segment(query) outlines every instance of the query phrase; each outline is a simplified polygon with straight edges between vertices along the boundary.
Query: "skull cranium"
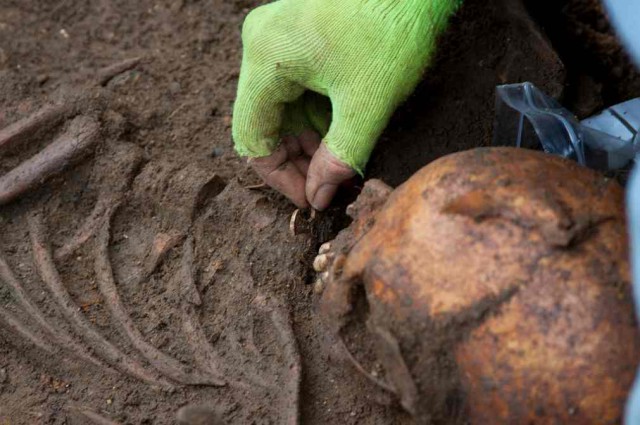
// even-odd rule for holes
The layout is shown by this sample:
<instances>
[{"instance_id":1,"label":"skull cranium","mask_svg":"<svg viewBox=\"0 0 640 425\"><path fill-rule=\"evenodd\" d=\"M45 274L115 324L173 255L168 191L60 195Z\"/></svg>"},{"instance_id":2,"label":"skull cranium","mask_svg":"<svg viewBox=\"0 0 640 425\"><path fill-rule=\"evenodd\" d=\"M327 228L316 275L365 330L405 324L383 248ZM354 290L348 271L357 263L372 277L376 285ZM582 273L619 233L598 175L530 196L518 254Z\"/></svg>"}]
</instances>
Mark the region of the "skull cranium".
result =
<instances>
[{"instance_id":1,"label":"skull cranium","mask_svg":"<svg viewBox=\"0 0 640 425\"><path fill-rule=\"evenodd\" d=\"M623 192L619 184L572 162L538 152L506 148L483 148L451 155L426 166L395 191L379 181L369 182L357 202L349 208L354 222L323 250L323 260L317 262L325 284L319 311L337 342L351 314L357 287L364 288L369 309L366 323L375 339L376 354L386 373L385 383L371 378L397 394L403 407L421 421L449 421L454 416L476 423L619 423L640 350L631 297ZM341 348L363 373L367 373L354 358L342 342Z\"/></svg>"}]
</instances>

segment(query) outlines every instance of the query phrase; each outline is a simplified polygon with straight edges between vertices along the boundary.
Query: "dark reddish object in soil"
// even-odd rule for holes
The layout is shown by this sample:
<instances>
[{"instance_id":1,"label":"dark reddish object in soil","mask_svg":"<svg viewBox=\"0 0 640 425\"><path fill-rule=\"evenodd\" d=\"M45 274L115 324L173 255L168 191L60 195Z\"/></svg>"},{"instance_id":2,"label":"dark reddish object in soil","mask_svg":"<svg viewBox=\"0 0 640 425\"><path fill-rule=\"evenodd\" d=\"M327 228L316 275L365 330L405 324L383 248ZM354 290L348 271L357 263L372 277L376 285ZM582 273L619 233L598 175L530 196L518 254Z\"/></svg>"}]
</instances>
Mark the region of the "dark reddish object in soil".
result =
<instances>
[{"instance_id":1,"label":"dark reddish object in soil","mask_svg":"<svg viewBox=\"0 0 640 425\"><path fill-rule=\"evenodd\" d=\"M640 341L634 316L629 268L623 190L617 183L565 159L523 149L507 148L481 148L444 157L424 168L389 195L379 183L371 184L352 209L354 224L338 236L329 255L341 266L331 266L321 307L325 320L337 338L352 318L360 284L365 290L369 311L366 321L387 381L405 408L425 423L446 421L452 417L451 400L459 393L458 408L471 423L516 424L543 423L620 423L628 391L634 378L640 352ZM351 349L356 358L362 358L363 346Z\"/></svg>"}]
</instances>

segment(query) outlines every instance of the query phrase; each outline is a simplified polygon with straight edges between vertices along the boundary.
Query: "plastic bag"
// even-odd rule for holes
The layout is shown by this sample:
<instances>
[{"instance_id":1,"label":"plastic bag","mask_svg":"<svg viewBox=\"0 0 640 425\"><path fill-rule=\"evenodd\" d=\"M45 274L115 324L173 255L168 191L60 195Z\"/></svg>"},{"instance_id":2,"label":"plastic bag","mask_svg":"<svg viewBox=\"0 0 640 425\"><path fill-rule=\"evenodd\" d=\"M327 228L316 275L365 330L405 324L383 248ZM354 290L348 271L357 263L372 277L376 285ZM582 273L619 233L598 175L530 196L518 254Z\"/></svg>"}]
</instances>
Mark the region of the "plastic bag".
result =
<instances>
[{"instance_id":1,"label":"plastic bag","mask_svg":"<svg viewBox=\"0 0 640 425\"><path fill-rule=\"evenodd\" d=\"M494 145L502 145L534 148L541 145L545 152L560 155L574 160L585 166L601 170L612 170L626 167L640 149L640 98L631 100L607 109L595 116L580 122L575 116L556 101L535 87L531 82L497 86L496 122L494 140Z\"/></svg>"}]
</instances>

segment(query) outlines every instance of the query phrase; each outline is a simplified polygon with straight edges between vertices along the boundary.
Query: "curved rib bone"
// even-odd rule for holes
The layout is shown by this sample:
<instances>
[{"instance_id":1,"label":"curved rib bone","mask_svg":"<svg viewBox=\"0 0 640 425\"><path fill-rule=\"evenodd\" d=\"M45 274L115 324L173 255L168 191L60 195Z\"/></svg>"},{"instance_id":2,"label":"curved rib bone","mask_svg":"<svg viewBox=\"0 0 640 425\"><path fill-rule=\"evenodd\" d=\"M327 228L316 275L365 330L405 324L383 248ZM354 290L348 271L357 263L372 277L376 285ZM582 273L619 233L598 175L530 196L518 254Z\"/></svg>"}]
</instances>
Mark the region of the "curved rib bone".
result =
<instances>
[{"instance_id":1,"label":"curved rib bone","mask_svg":"<svg viewBox=\"0 0 640 425\"><path fill-rule=\"evenodd\" d=\"M200 369L208 371L215 376L220 376L225 368L222 360L213 348L199 319L196 308L201 305L202 301L195 282L194 271L194 258L193 237L189 236L183 245L181 261L181 267L173 278L172 287L174 301L180 306L182 328L189 344L193 350L196 364ZM227 383L232 387L245 389L258 387L271 391L276 390L257 370L246 369L241 372L241 379L226 379ZM237 350L237 355L242 357L247 362L252 361L242 354L237 339L230 335L229 339L232 343L233 349Z\"/></svg>"},{"instance_id":2,"label":"curved rib bone","mask_svg":"<svg viewBox=\"0 0 640 425\"><path fill-rule=\"evenodd\" d=\"M119 423L111 420L87 408L76 406L71 406L67 408L71 411L75 412L92 423L96 425L120 425Z\"/></svg>"},{"instance_id":3,"label":"curved rib bone","mask_svg":"<svg viewBox=\"0 0 640 425\"><path fill-rule=\"evenodd\" d=\"M142 58L140 57L133 58L127 59L117 63L113 64L102 69L98 71L96 81L98 85L104 86L112 79L122 73L132 69L137 66L140 62Z\"/></svg>"},{"instance_id":4,"label":"curved rib bone","mask_svg":"<svg viewBox=\"0 0 640 425\"><path fill-rule=\"evenodd\" d=\"M54 258L59 261L65 259L76 251L90 239L96 232L96 228L101 228L108 219L118 207L119 202L108 197L99 198L94 208L89 216L83 223L70 240L54 252Z\"/></svg>"},{"instance_id":5,"label":"curved rib bone","mask_svg":"<svg viewBox=\"0 0 640 425\"><path fill-rule=\"evenodd\" d=\"M77 342L62 328L52 326L50 322L32 301L10 268L4 257L0 253L0 278L8 287L12 292L19 304L30 317L43 329L49 334L54 342L59 344L67 350L97 366L108 368L104 363L92 356L86 348L81 344Z\"/></svg>"},{"instance_id":6,"label":"curved rib bone","mask_svg":"<svg viewBox=\"0 0 640 425\"><path fill-rule=\"evenodd\" d=\"M55 251L54 256L55 260L61 260L71 255L96 234L102 228L105 221L110 218L121 202L125 198L133 177L143 160L143 150L134 144L124 143L115 146L104 167L105 171L101 173L110 177L101 181L98 199L91 213L77 229L72 237L60 248Z\"/></svg>"},{"instance_id":7,"label":"curved rib bone","mask_svg":"<svg viewBox=\"0 0 640 425\"><path fill-rule=\"evenodd\" d=\"M220 386L226 383L216 378L189 371L183 364L147 343L142 335L126 311L118 294L108 254L108 246L110 237L109 220L107 219L99 233L96 249L95 269L99 288L112 315L133 345L147 360L153 366L164 375L177 382L189 385L209 385Z\"/></svg>"},{"instance_id":8,"label":"curved rib bone","mask_svg":"<svg viewBox=\"0 0 640 425\"><path fill-rule=\"evenodd\" d=\"M298 348L289 312L283 304L269 300L266 296L261 294L256 297L254 304L262 311L269 314L281 341L286 361L286 370L289 377L285 392L288 400L285 420L283 422L290 425L295 425L299 423L300 419L299 404L302 368L301 357Z\"/></svg>"},{"instance_id":9,"label":"curved rib bone","mask_svg":"<svg viewBox=\"0 0 640 425\"><path fill-rule=\"evenodd\" d=\"M174 278L174 291L177 296L181 311L182 327L188 342L194 353L195 360L198 367L206 371L215 376L220 376L219 365L220 359L213 350L205 333L196 315L194 307L201 304L201 298L194 281L193 272L193 237L188 237L183 246L183 250L180 269L178 273ZM224 383L223 379L219 378L219 382Z\"/></svg>"},{"instance_id":10,"label":"curved rib bone","mask_svg":"<svg viewBox=\"0 0 640 425\"><path fill-rule=\"evenodd\" d=\"M55 351L50 344L40 337L33 333L26 327L11 313L0 307L0 321L4 322L6 327L11 331L23 337L38 347L47 352L52 353Z\"/></svg>"},{"instance_id":11,"label":"curved rib bone","mask_svg":"<svg viewBox=\"0 0 640 425\"><path fill-rule=\"evenodd\" d=\"M33 114L10 125L0 130L0 148L4 148L25 141L41 130L55 126L63 120L66 116L70 114L74 107L69 104L54 104L43 107Z\"/></svg>"},{"instance_id":12,"label":"curved rib bone","mask_svg":"<svg viewBox=\"0 0 640 425\"><path fill-rule=\"evenodd\" d=\"M153 385L173 390L173 385L145 369L141 364L123 353L95 330L87 321L65 288L54 264L50 250L45 241L44 232L44 226L40 217L36 215L31 215L28 220L34 259L38 273L54 297L64 315L82 337L86 341L112 365L124 373Z\"/></svg>"}]
</instances>

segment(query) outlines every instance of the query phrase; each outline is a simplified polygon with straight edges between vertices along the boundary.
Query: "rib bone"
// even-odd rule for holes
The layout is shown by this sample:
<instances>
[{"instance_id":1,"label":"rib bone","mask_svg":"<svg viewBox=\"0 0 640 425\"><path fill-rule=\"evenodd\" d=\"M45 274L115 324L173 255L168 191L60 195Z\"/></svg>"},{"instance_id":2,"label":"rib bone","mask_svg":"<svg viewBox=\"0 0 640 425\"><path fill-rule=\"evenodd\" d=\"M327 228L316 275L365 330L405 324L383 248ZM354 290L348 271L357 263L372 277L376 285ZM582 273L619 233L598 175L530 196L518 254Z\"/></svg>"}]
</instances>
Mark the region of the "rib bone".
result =
<instances>
[{"instance_id":1,"label":"rib bone","mask_svg":"<svg viewBox=\"0 0 640 425\"><path fill-rule=\"evenodd\" d=\"M173 390L173 386L163 379L148 371L137 361L127 356L97 332L81 313L64 286L56 268L49 247L45 241L44 228L41 217L37 215L31 215L28 220L34 258L36 268L42 280L46 285L60 307L63 314L85 341L95 348L97 352L101 354L106 361L124 373L153 385Z\"/></svg>"},{"instance_id":2,"label":"rib bone","mask_svg":"<svg viewBox=\"0 0 640 425\"><path fill-rule=\"evenodd\" d=\"M16 145L27 140L40 131L53 127L62 121L74 108L68 104L54 104L43 107L33 114L10 125L0 130L0 148L4 148Z\"/></svg>"},{"instance_id":3,"label":"rib bone","mask_svg":"<svg viewBox=\"0 0 640 425\"><path fill-rule=\"evenodd\" d=\"M261 294L255 298L254 304L262 311L269 314L281 341L286 361L285 369L289 377L286 388L284 390L287 400L286 414L284 423L291 425L296 425L300 422L299 405L300 392L302 369L302 364L289 312L284 305L278 302L268 299L265 295Z\"/></svg>"},{"instance_id":4,"label":"rib bone","mask_svg":"<svg viewBox=\"0 0 640 425\"><path fill-rule=\"evenodd\" d=\"M151 364L164 375L175 381L189 385L212 385L217 386L224 385L223 381L191 371L177 360L163 353L145 341L142 335L126 311L118 294L108 254L108 246L110 237L109 220L107 219L98 235L95 260L95 267L99 288L112 315L132 344L147 360Z\"/></svg>"},{"instance_id":5,"label":"rib bone","mask_svg":"<svg viewBox=\"0 0 640 425\"><path fill-rule=\"evenodd\" d=\"M174 278L174 291L178 298L178 302L180 306L182 322L182 327L188 342L194 353L197 366L215 376L220 376L220 360L217 354L213 350L205 333L197 317L195 306L200 305L202 301L194 281L193 270L194 257L193 250L193 237L188 237L183 246L183 250L181 262L181 267L178 273ZM219 382L224 383L223 379L219 378Z\"/></svg>"},{"instance_id":6,"label":"rib bone","mask_svg":"<svg viewBox=\"0 0 640 425\"><path fill-rule=\"evenodd\" d=\"M73 236L60 248L56 250L54 256L56 260L63 260L72 254L95 235L103 226L105 222L114 212L125 197L136 171L143 160L143 154L142 149L133 144L123 143L115 146L105 162L105 166L100 168L100 162L96 167L99 175L106 175L111 177L102 181L99 190L98 200L91 213L77 229ZM98 172L103 168L104 172Z\"/></svg>"},{"instance_id":7,"label":"rib bone","mask_svg":"<svg viewBox=\"0 0 640 425\"><path fill-rule=\"evenodd\" d=\"M50 344L43 339L32 332L17 319L13 314L1 307L0 308L0 321L3 321L8 329L16 334L21 336L28 340L35 345L46 352L53 353L55 349Z\"/></svg>"},{"instance_id":8,"label":"rib bone","mask_svg":"<svg viewBox=\"0 0 640 425\"><path fill-rule=\"evenodd\" d=\"M81 116L74 119L65 133L38 153L13 169L0 178L0 205L6 204L50 177L60 172L70 164L86 153L99 139L99 126L96 121L87 117Z\"/></svg>"},{"instance_id":9,"label":"rib bone","mask_svg":"<svg viewBox=\"0 0 640 425\"><path fill-rule=\"evenodd\" d=\"M36 323L50 335L53 341L80 357L98 366L107 367L104 363L94 357L88 351L84 346L74 340L64 329L58 326L52 326L49 319L40 311L30 298L10 268L4 257L0 253L0 279L7 285L22 308Z\"/></svg>"}]
</instances>

